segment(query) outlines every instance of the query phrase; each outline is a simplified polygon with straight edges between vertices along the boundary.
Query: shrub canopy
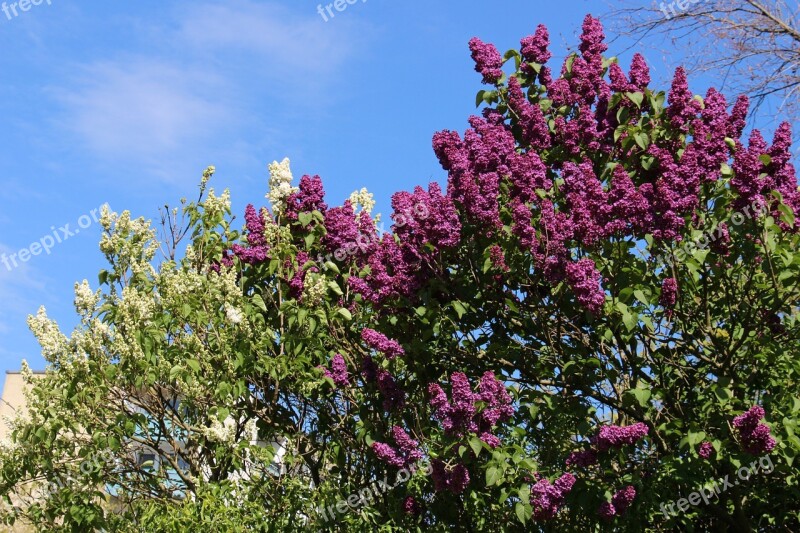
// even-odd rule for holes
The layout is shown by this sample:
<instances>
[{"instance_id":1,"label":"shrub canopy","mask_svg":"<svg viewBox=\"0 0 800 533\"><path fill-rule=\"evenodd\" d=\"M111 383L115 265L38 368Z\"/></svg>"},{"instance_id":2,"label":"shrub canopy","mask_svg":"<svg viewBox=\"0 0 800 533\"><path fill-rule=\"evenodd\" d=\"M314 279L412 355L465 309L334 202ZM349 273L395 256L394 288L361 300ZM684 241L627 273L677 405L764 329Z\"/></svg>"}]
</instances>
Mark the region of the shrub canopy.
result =
<instances>
[{"instance_id":1,"label":"shrub canopy","mask_svg":"<svg viewBox=\"0 0 800 533\"><path fill-rule=\"evenodd\" d=\"M270 209L247 206L243 232L233 229L228 196L207 188L214 168L204 173L199 200L169 211L161 238L147 221L105 211L101 249L109 262L96 292L86 282L75 286L80 325L68 339L42 311L29 322L51 367L33 386L29 419L16 422L15 441L2 452L0 492L9 496L5 516L55 530L184 531L192 529L285 531L334 526L353 531L607 530L800 528L797 472L800 357L797 322L800 274L796 218L800 209L788 123L778 127L771 144L755 129L743 140L748 99L740 96L731 107L716 89L694 97L680 68L668 92L651 89L648 65L637 53L627 74L607 51L600 22L587 15L578 52L568 57L557 76L551 69L547 29L542 26L505 55L475 37L468 45L486 88L477 94L480 116L471 116L466 132L439 131L432 146L448 176L445 190L437 183L392 195L392 232L382 232L365 189L336 207L327 206L320 177L304 176L294 188L288 160L270 165ZM698 504L691 493L726 476L732 483ZM156 266L154 257L161 246L165 259Z\"/></svg>"}]
</instances>

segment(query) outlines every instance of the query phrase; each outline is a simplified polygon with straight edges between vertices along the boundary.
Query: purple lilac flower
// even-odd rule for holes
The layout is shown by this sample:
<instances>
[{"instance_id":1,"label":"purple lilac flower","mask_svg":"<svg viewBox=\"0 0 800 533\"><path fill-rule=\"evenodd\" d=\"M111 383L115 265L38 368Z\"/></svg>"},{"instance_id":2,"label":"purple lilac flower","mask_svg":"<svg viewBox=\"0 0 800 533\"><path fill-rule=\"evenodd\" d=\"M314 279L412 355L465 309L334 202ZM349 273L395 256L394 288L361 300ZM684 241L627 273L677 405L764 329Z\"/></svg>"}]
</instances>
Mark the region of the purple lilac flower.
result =
<instances>
[{"instance_id":1,"label":"purple lilac flower","mask_svg":"<svg viewBox=\"0 0 800 533\"><path fill-rule=\"evenodd\" d=\"M584 258L577 262L567 264L566 269L567 278L579 303L590 312L597 315L601 312L605 300L605 296L604 292L600 286L601 275L597 270L594 261L588 258Z\"/></svg>"},{"instance_id":2,"label":"purple lilac flower","mask_svg":"<svg viewBox=\"0 0 800 533\"><path fill-rule=\"evenodd\" d=\"M632 486L627 486L613 495L612 500L612 504L615 510L615 514L619 516L625 513L632 503L636 496L636 489Z\"/></svg>"},{"instance_id":3,"label":"purple lilac flower","mask_svg":"<svg viewBox=\"0 0 800 533\"><path fill-rule=\"evenodd\" d=\"M403 429L397 426L392 426L392 433L393 439L398 447L396 448L386 443L378 442L373 443L372 447L378 458L382 461L397 468L406 468L420 460L423 455L418 442L410 437Z\"/></svg>"},{"instance_id":4,"label":"purple lilac flower","mask_svg":"<svg viewBox=\"0 0 800 533\"><path fill-rule=\"evenodd\" d=\"M470 481L469 473L466 467L462 464L458 463L448 470L445 464L441 460L435 459L431 462L432 470L432 476L434 484L434 489L438 492L448 491L454 494L460 494L465 490Z\"/></svg>"},{"instance_id":5,"label":"purple lilac flower","mask_svg":"<svg viewBox=\"0 0 800 533\"><path fill-rule=\"evenodd\" d=\"M759 422L765 417L765 411L761 406L755 405L746 412L734 418L733 424L736 429L744 451L753 455L758 455L771 452L777 444L776 440L771 436L769 426Z\"/></svg>"},{"instance_id":6,"label":"purple lilac flower","mask_svg":"<svg viewBox=\"0 0 800 533\"><path fill-rule=\"evenodd\" d=\"M386 411L394 411L402 408L405 404L405 393L397 384L390 372L379 367L370 356L366 356L362 362L362 375L366 383L375 383L383 397L383 406Z\"/></svg>"},{"instance_id":7,"label":"purple lilac flower","mask_svg":"<svg viewBox=\"0 0 800 533\"><path fill-rule=\"evenodd\" d=\"M649 68L642 54L636 53L633 58L630 69L630 79L632 84L639 90L644 90L651 81L650 76Z\"/></svg>"},{"instance_id":8,"label":"purple lilac flower","mask_svg":"<svg viewBox=\"0 0 800 533\"><path fill-rule=\"evenodd\" d=\"M349 383L349 375L346 363L342 355L336 354L331 361L331 369L324 369L325 376L331 378L338 387L346 387Z\"/></svg>"},{"instance_id":9,"label":"purple lilac flower","mask_svg":"<svg viewBox=\"0 0 800 533\"><path fill-rule=\"evenodd\" d=\"M242 262L250 264L259 264L266 260L269 248L264 237L265 223L264 224L263 213L259 213L252 204L247 204L245 211L245 217L247 233L247 248L236 243L232 246L231 250ZM226 260L228 254L225 254L222 261L226 266L230 266Z\"/></svg>"},{"instance_id":10,"label":"purple lilac flower","mask_svg":"<svg viewBox=\"0 0 800 533\"><path fill-rule=\"evenodd\" d=\"M672 309L675 305L677 301L678 289L677 280L671 277L663 280L661 291L660 304L667 309Z\"/></svg>"},{"instance_id":11,"label":"purple lilac flower","mask_svg":"<svg viewBox=\"0 0 800 533\"><path fill-rule=\"evenodd\" d=\"M492 44L485 43L475 36L469 42L469 47L476 65L475 70L483 76L483 83L490 84L495 84L503 75L502 69L503 61L501 56L496 47Z\"/></svg>"},{"instance_id":12,"label":"purple lilac flower","mask_svg":"<svg viewBox=\"0 0 800 533\"><path fill-rule=\"evenodd\" d=\"M324 190L320 176L312 176L304 175L301 179L299 184L298 191L292 194L287 198L286 219L290 221L296 221L300 212L311 212L315 210L319 211L324 215L327 209L327 205L324 201Z\"/></svg>"},{"instance_id":13,"label":"purple lilac flower","mask_svg":"<svg viewBox=\"0 0 800 533\"><path fill-rule=\"evenodd\" d=\"M546 63L552 56L548 49L550 44L549 37L549 33L545 25L540 24L533 35L523 38L520 43L521 45L520 51L524 61L542 64Z\"/></svg>"},{"instance_id":14,"label":"purple lilac flower","mask_svg":"<svg viewBox=\"0 0 800 533\"><path fill-rule=\"evenodd\" d=\"M536 520L548 520L554 518L563 504L566 496L571 490L575 482L575 477L571 474L565 473L552 484L547 478L537 476L538 480L531 488L531 504L533 508L534 516Z\"/></svg>"},{"instance_id":15,"label":"purple lilac flower","mask_svg":"<svg viewBox=\"0 0 800 533\"><path fill-rule=\"evenodd\" d=\"M622 446L634 444L643 438L648 434L649 430L648 426L643 423L637 423L630 426L606 426L602 427L597 435L593 438L593 442L599 451L603 452L611 448L621 448Z\"/></svg>"},{"instance_id":16,"label":"purple lilac flower","mask_svg":"<svg viewBox=\"0 0 800 533\"><path fill-rule=\"evenodd\" d=\"M450 378L451 388L450 402L445 391L437 384L429 384L428 389L431 405L435 418L440 421L444 430L451 435L462 436L467 432L484 434L490 438L486 442L494 447L500 443L499 439L490 432L491 428L500 422L508 420L514 412L511 398L502 382L497 379L492 372L487 371L480 380L477 393L473 393L468 379L465 374L458 372L453 373ZM484 409L479 412L476 404L477 400L484 403Z\"/></svg>"},{"instance_id":17,"label":"purple lilac flower","mask_svg":"<svg viewBox=\"0 0 800 533\"><path fill-rule=\"evenodd\" d=\"M505 257L504 253L502 249L499 245L493 245L489 251L489 256L493 267L501 271L506 272L510 270L505 261Z\"/></svg>"},{"instance_id":18,"label":"purple lilac flower","mask_svg":"<svg viewBox=\"0 0 800 533\"><path fill-rule=\"evenodd\" d=\"M394 359L395 357L404 355L404 351L402 347L397 341L388 339L386 336L370 328L366 328L362 330L361 335L362 340L371 348L384 354L389 359Z\"/></svg>"},{"instance_id":19,"label":"purple lilac flower","mask_svg":"<svg viewBox=\"0 0 800 533\"><path fill-rule=\"evenodd\" d=\"M599 507L598 513L601 518L605 520L609 520L613 518L616 514L616 510L614 506L611 502L605 502Z\"/></svg>"},{"instance_id":20,"label":"purple lilac flower","mask_svg":"<svg viewBox=\"0 0 800 533\"><path fill-rule=\"evenodd\" d=\"M414 516L419 516L422 511L422 507L420 503L412 496L408 496L403 503L403 511L407 514Z\"/></svg>"},{"instance_id":21,"label":"purple lilac flower","mask_svg":"<svg viewBox=\"0 0 800 533\"><path fill-rule=\"evenodd\" d=\"M698 455L704 459L709 459L713 453L714 449L712 443L708 442L709 441L705 441L700 444L698 451Z\"/></svg>"},{"instance_id":22,"label":"purple lilac flower","mask_svg":"<svg viewBox=\"0 0 800 533\"><path fill-rule=\"evenodd\" d=\"M596 451L592 449L582 450L584 451L571 452L566 461L566 465L568 466L587 467L596 464L598 460Z\"/></svg>"}]
</instances>

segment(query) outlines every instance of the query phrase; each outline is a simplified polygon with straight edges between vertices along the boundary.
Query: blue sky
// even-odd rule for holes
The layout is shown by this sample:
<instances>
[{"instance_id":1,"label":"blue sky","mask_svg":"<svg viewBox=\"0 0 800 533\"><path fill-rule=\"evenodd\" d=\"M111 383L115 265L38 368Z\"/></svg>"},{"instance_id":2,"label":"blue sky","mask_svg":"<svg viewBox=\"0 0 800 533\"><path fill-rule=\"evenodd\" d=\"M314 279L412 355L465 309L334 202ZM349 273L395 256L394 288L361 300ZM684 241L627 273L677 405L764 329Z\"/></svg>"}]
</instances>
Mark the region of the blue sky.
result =
<instances>
[{"instance_id":1,"label":"blue sky","mask_svg":"<svg viewBox=\"0 0 800 533\"><path fill-rule=\"evenodd\" d=\"M479 84L466 43L474 35L497 44L502 51L515 46L541 22L549 26L557 62L576 44L583 15L603 12L603 2L579 0L540 2L509 0L495 3L455 0L432 2L384 0L359 1L326 22L317 10L318 0L278 0L85 2L48 0L10 18L0 13L0 253L14 253L69 223L73 232L82 216L106 202L115 210L156 218L159 206L193 196L203 168L213 163L218 169L213 184L218 191L230 187L236 214L248 203L265 204L268 163L289 156L296 178L305 173L322 175L330 203L341 203L352 191L365 186L377 196L378 210L388 214L390 193L445 178L431 150L431 136L439 129L465 129ZM45 365L24 321L42 304L68 333L76 322L72 304L74 282L87 279L96 287L98 270L105 266L97 247L100 229L84 217L81 231L10 271L0 262L0 369L18 369L23 357L37 370ZM673 67L677 56L648 55L656 79L663 79ZM693 90L705 92L705 86L693 84ZM486 12L502 6L503 14Z\"/></svg>"}]
</instances>

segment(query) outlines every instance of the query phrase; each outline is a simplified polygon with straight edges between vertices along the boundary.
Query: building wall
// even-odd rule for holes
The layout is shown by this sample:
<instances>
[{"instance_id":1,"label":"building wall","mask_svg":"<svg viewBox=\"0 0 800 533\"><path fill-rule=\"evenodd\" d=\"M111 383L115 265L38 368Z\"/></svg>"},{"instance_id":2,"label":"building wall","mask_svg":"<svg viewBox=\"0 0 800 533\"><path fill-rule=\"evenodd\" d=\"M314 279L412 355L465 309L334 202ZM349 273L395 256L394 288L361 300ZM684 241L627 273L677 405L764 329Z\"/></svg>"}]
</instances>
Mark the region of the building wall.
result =
<instances>
[{"instance_id":1,"label":"building wall","mask_svg":"<svg viewBox=\"0 0 800 533\"><path fill-rule=\"evenodd\" d=\"M26 401L24 393L25 385L21 372L7 371L5 377L5 381L2 394L2 398L0 398L0 441L4 440L10 436L10 430L8 426L7 421L16 417L17 415L26 413ZM43 373L34 373L33 376L38 376L43 375Z\"/></svg>"}]
</instances>

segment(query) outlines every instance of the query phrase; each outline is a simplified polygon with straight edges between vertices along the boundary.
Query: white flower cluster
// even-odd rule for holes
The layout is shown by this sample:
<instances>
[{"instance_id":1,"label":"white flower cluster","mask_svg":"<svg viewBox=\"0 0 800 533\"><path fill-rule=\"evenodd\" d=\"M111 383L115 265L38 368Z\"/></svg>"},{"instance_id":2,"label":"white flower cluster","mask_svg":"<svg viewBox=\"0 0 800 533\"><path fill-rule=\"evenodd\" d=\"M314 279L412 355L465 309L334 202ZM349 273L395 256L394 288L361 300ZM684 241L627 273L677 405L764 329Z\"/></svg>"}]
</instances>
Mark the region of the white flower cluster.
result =
<instances>
[{"instance_id":1,"label":"white flower cluster","mask_svg":"<svg viewBox=\"0 0 800 533\"><path fill-rule=\"evenodd\" d=\"M92 315L93 315L100 298L100 292L93 292L87 280L84 279L82 283L75 283L75 294L74 305L77 312L81 317L83 322L88 322Z\"/></svg>"},{"instance_id":2,"label":"white flower cluster","mask_svg":"<svg viewBox=\"0 0 800 533\"><path fill-rule=\"evenodd\" d=\"M141 217L132 221L130 211L124 211L120 214L111 211L106 204L101 211L100 222L105 231L101 238L100 249L109 258L117 257L111 262L117 265L117 269L123 272L129 268L133 274L142 273L153 275L154 270L150 263L158 248L155 230L151 228L150 222Z\"/></svg>"},{"instance_id":3,"label":"white flower cluster","mask_svg":"<svg viewBox=\"0 0 800 533\"><path fill-rule=\"evenodd\" d=\"M202 430L203 435L214 442L231 444L234 442L237 426L236 422L232 417L228 417L222 424L216 419L213 420L211 426Z\"/></svg>"},{"instance_id":4,"label":"white flower cluster","mask_svg":"<svg viewBox=\"0 0 800 533\"><path fill-rule=\"evenodd\" d=\"M193 270L187 269L175 270L172 263L162 264L162 270L157 279L158 294L162 305L166 308L175 309L179 309L189 299L206 293L207 277Z\"/></svg>"},{"instance_id":5,"label":"white flower cluster","mask_svg":"<svg viewBox=\"0 0 800 533\"><path fill-rule=\"evenodd\" d=\"M203 204L206 211L210 214L225 214L229 212L231 207L230 192L226 187L221 196L216 196L214 188L211 188L205 201Z\"/></svg>"},{"instance_id":6,"label":"white flower cluster","mask_svg":"<svg viewBox=\"0 0 800 533\"><path fill-rule=\"evenodd\" d=\"M274 213L278 216L284 211L288 197L299 189L291 186L293 178L290 168L290 160L285 158L279 164L276 160L268 167L270 175L269 184L269 191L265 197L270 200Z\"/></svg>"},{"instance_id":7,"label":"white flower cluster","mask_svg":"<svg viewBox=\"0 0 800 533\"><path fill-rule=\"evenodd\" d=\"M355 191L350 195L349 199L354 211L358 212L357 207L361 206L361 211L370 214L375 206L374 195L368 192L367 188L363 188L359 191Z\"/></svg>"},{"instance_id":8,"label":"white flower cluster","mask_svg":"<svg viewBox=\"0 0 800 533\"><path fill-rule=\"evenodd\" d=\"M131 286L127 286L123 288L121 300L117 304L118 311L117 318L117 324L125 327L125 330L133 331L150 324L156 313L156 305L152 295L141 292L136 288Z\"/></svg>"},{"instance_id":9,"label":"white flower cluster","mask_svg":"<svg viewBox=\"0 0 800 533\"><path fill-rule=\"evenodd\" d=\"M226 302L224 306L226 317L232 324L240 324L243 319L243 315L241 311L233 306Z\"/></svg>"},{"instance_id":10,"label":"white flower cluster","mask_svg":"<svg viewBox=\"0 0 800 533\"><path fill-rule=\"evenodd\" d=\"M61 356L65 356L68 349L68 341L59 328L56 322L48 318L45 307L41 306L35 316L29 315L27 319L27 323L29 328L37 339L41 347L43 357L50 362L54 362L60 360Z\"/></svg>"},{"instance_id":11,"label":"white flower cluster","mask_svg":"<svg viewBox=\"0 0 800 533\"><path fill-rule=\"evenodd\" d=\"M216 171L215 166L212 165L207 167L203 173L201 183L201 188L204 188L215 172Z\"/></svg>"},{"instance_id":12,"label":"white flower cluster","mask_svg":"<svg viewBox=\"0 0 800 533\"><path fill-rule=\"evenodd\" d=\"M314 273L309 272L304 282L303 295L303 302L312 305L318 304L326 296L328 288L327 280L324 276Z\"/></svg>"}]
</instances>

